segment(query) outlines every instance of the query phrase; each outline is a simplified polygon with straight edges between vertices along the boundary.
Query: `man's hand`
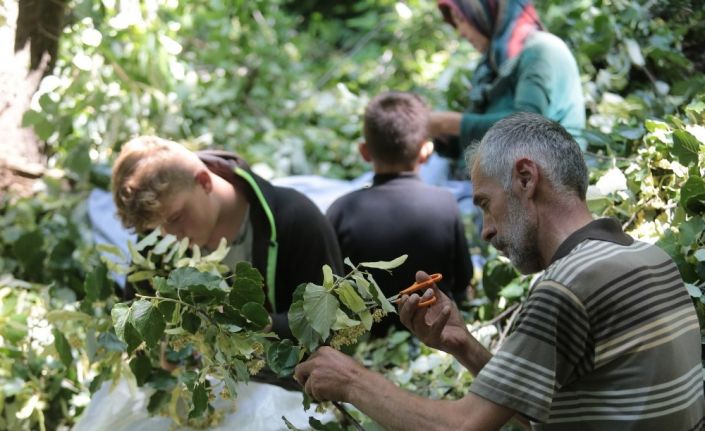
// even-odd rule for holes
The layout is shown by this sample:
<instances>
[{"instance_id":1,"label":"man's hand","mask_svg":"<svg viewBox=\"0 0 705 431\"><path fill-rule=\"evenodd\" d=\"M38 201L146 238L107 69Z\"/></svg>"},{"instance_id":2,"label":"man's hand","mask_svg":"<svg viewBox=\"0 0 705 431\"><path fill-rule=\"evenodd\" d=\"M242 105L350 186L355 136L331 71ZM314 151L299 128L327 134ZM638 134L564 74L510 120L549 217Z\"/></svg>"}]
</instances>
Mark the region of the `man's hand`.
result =
<instances>
[{"instance_id":1,"label":"man's hand","mask_svg":"<svg viewBox=\"0 0 705 431\"><path fill-rule=\"evenodd\" d=\"M294 375L295 380L303 386L306 393L318 401L349 401L349 392L352 386L366 370L352 358L330 347L324 346L317 350L308 360L297 365Z\"/></svg>"},{"instance_id":2,"label":"man's hand","mask_svg":"<svg viewBox=\"0 0 705 431\"><path fill-rule=\"evenodd\" d=\"M434 283L420 298L418 294L404 295L401 300L399 311L401 322L425 344L434 348L445 351L456 356L462 354L466 349L471 336L458 310L452 302ZM434 294L437 299L436 303L428 307L418 307L418 302L430 299ZM430 278L425 272L419 271L416 275L417 282L421 282Z\"/></svg>"}]
</instances>

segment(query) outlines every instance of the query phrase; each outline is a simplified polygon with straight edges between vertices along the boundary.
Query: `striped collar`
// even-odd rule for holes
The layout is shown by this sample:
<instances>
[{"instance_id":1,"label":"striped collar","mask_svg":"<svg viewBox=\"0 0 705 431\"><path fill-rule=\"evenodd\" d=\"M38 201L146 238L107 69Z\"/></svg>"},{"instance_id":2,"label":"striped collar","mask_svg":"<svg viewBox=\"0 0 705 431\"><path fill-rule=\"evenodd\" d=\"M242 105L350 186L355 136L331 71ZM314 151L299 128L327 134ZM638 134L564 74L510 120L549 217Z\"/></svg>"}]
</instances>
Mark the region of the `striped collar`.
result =
<instances>
[{"instance_id":1,"label":"striped collar","mask_svg":"<svg viewBox=\"0 0 705 431\"><path fill-rule=\"evenodd\" d=\"M626 246L630 245L634 242L633 238L623 232L621 225L615 218L602 218L593 221L584 226L573 233L567 238L563 242L558 248L549 265L567 255L579 244L588 239L606 241Z\"/></svg>"}]
</instances>

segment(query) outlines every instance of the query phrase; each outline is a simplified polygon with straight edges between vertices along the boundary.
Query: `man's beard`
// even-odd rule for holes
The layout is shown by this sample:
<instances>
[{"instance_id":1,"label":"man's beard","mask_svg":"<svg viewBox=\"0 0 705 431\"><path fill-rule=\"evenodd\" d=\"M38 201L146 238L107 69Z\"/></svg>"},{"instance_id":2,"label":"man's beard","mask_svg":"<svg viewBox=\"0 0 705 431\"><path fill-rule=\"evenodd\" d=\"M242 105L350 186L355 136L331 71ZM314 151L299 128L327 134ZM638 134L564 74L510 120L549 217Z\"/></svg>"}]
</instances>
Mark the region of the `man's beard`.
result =
<instances>
[{"instance_id":1,"label":"man's beard","mask_svg":"<svg viewBox=\"0 0 705 431\"><path fill-rule=\"evenodd\" d=\"M503 233L494 237L491 242L494 247L503 252L510 260L513 265L523 274L528 274L537 272L543 269L541 261L541 255L538 247L537 226L528 220L518 198L510 191L507 206L507 219L504 225Z\"/></svg>"}]
</instances>

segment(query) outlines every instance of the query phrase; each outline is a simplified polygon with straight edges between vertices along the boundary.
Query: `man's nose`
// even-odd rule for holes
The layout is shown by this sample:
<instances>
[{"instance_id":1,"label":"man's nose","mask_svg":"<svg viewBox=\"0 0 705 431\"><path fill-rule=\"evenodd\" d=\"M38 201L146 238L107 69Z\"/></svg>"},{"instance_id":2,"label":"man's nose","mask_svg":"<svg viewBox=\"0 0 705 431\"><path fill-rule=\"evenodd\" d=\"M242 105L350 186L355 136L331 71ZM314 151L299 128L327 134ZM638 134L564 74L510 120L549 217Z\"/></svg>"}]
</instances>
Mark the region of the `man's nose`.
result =
<instances>
[{"instance_id":1,"label":"man's nose","mask_svg":"<svg viewBox=\"0 0 705 431\"><path fill-rule=\"evenodd\" d=\"M497 231L494 225L486 222L484 220L481 235L484 241L489 242L496 236L497 232Z\"/></svg>"}]
</instances>

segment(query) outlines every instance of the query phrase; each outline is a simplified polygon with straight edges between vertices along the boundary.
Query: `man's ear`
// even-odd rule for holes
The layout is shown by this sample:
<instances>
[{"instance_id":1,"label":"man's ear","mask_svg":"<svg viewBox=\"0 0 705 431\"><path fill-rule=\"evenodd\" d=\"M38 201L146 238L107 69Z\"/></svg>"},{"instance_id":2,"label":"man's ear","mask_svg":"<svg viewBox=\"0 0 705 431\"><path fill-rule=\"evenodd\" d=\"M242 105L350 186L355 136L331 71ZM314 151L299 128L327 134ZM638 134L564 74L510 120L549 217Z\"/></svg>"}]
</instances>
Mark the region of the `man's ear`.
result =
<instances>
[{"instance_id":1,"label":"man's ear","mask_svg":"<svg viewBox=\"0 0 705 431\"><path fill-rule=\"evenodd\" d=\"M372 158L367 145L365 141L358 143L358 148L359 152L364 160L367 162L371 163L372 162Z\"/></svg>"},{"instance_id":2,"label":"man's ear","mask_svg":"<svg viewBox=\"0 0 705 431\"><path fill-rule=\"evenodd\" d=\"M426 141L421 147L419 154L418 160L419 164L421 164L425 163L432 154L434 150L434 145L432 141Z\"/></svg>"},{"instance_id":3,"label":"man's ear","mask_svg":"<svg viewBox=\"0 0 705 431\"><path fill-rule=\"evenodd\" d=\"M515 191L529 197L533 197L537 190L540 173L538 167L535 162L527 158L521 158L515 162L513 172L513 186L515 187Z\"/></svg>"},{"instance_id":4,"label":"man's ear","mask_svg":"<svg viewBox=\"0 0 705 431\"><path fill-rule=\"evenodd\" d=\"M205 169L199 169L195 175L195 180L199 186L201 186L206 193L210 193L213 189L213 183L209 172Z\"/></svg>"}]
</instances>

